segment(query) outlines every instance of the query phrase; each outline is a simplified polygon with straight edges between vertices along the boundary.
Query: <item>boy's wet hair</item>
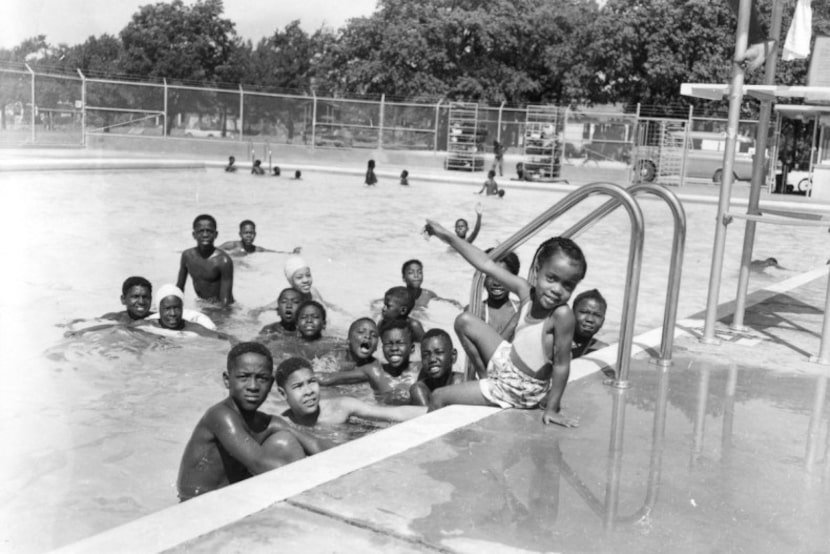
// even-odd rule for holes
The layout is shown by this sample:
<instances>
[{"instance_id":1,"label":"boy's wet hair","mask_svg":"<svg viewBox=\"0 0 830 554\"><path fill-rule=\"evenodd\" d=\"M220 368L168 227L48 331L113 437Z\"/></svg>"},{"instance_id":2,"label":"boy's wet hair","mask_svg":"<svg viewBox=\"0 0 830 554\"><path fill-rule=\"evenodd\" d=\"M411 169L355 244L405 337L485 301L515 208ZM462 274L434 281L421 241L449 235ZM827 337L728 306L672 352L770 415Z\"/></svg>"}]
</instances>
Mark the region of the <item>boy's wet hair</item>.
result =
<instances>
[{"instance_id":1,"label":"boy's wet hair","mask_svg":"<svg viewBox=\"0 0 830 554\"><path fill-rule=\"evenodd\" d=\"M581 248L572 240L568 238L559 236L548 239L541 244L537 250L534 258L535 268L539 267L558 252L560 252L575 262L581 265L580 280L585 277L587 270L587 262Z\"/></svg>"},{"instance_id":2,"label":"boy's wet hair","mask_svg":"<svg viewBox=\"0 0 830 554\"><path fill-rule=\"evenodd\" d=\"M274 177L275 176L280 176L281 174L281 170L279 166L274 166L272 169Z\"/></svg>"},{"instance_id":3,"label":"boy's wet hair","mask_svg":"<svg viewBox=\"0 0 830 554\"><path fill-rule=\"evenodd\" d=\"M580 302L587 300L596 300L602 307L604 313L607 309L607 303L605 299L597 289L590 289L592 290L585 291L576 296L573 302L573 307L576 308Z\"/></svg>"},{"instance_id":4,"label":"boy's wet hair","mask_svg":"<svg viewBox=\"0 0 830 554\"><path fill-rule=\"evenodd\" d=\"M404 169L401 174L401 178L407 178L409 174L408 170Z\"/></svg>"},{"instance_id":5,"label":"boy's wet hair","mask_svg":"<svg viewBox=\"0 0 830 554\"><path fill-rule=\"evenodd\" d=\"M279 363L276 372L276 383L278 387L283 388L290 375L301 369L309 369L313 371L312 364L307 359L300 357L291 357Z\"/></svg>"},{"instance_id":6,"label":"boy's wet hair","mask_svg":"<svg viewBox=\"0 0 830 554\"><path fill-rule=\"evenodd\" d=\"M217 222L215 218L208 214L200 214L194 218L192 226L194 230L199 221L208 221L213 224L214 228L218 228Z\"/></svg>"},{"instance_id":7,"label":"boy's wet hair","mask_svg":"<svg viewBox=\"0 0 830 554\"><path fill-rule=\"evenodd\" d=\"M326 310L324 306L320 302L310 299L302 302L298 307L296 311L298 315L305 307L309 306L313 306L317 308L321 312L321 316L324 323L326 322L327 316Z\"/></svg>"},{"instance_id":8,"label":"boy's wet hair","mask_svg":"<svg viewBox=\"0 0 830 554\"><path fill-rule=\"evenodd\" d=\"M498 262L503 262L508 270L514 275L518 275L520 268L520 261L518 257L515 253L511 251L502 257ZM493 251L494 247L491 247L486 249L484 253L489 254Z\"/></svg>"},{"instance_id":9,"label":"boy's wet hair","mask_svg":"<svg viewBox=\"0 0 830 554\"><path fill-rule=\"evenodd\" d=\"M457 225L462 222L466 225L469 225L467 220L463 218L460 218L456 220L455 225Z\"/></svg>"},{"instance_id":10,"label":"boy's wet hair","mask_svg":"<svg viewBox=\"0 0 830 554\"><path fill-rule=\"evenodd\" d=\"M375 321L368 317L361 317L356 320L350 324L348 331L348 334L351 334L353 330L357 326L362 322L369 322L376 327L377 327L377 325Z\"/></svg>"},{"instance_id":11,"label":"boy's wet hair","mask_svg":"<svg viewBox=\"0 0 830 554\"><path fill-rule=\"evenodd\" d=\"M285 293L290 292L296 292L296 293L301 295L301 293L292 287L287 287L283 289L282 289L278 295L277 299L278 301L282 298Z\"/></svg>"},{"instance_id":12,"label":"boy's wet hair","mask_svg":"<svg viewBox=\"0 0 830 554\"><path fill-rule=\"evenodd\" d=\"M492 170L492 169L488 171L488 178L494 178L496 174L495 170Z\"/></svg>"},{"instance_id":13,"label":"boy's wet hair","mask_svg":"<svg viewBox=\"0 0 830 554\"><path fill-rule=\"evenodd\" d=\"M453 347L453 343L450 335L445 330L438 328L434 328L427 331L422 337L421 344L423 344L429 339L436 337L443 339L451 349Z\"/></svg>"},{"instance_id":14,"label":"boy's wet hair","mask_svg":"<svg viewBox=\"0 0 830 554\"><path fill-rule=\"evenodd\" d=\"M294 176L295 174L295 179L300 179L302 174L300 170L296 170Z\"/></svg>"},{"instance_id":15,"label":"boy's wet hair","mask_svg":"<svg viewBox=\"0 0 830 554\"><path fill-rule=\"evenodd\" d=\"M407 307L407 314L414 309L415 302L407 287L403 286L396 286L387 290L383 298L390 297L399 301L402 305Z\"/></svg>"},{"instance_id":16,"label":"boy's wet hair","mask_svg":"<svg viewBox=\"0 0 830 554\"><path fill-rule=\"evenodd\" d=\"M409 337L410 343L412 340L412 333L408 323L405 319L394 319L392 320L385 320L380 324L379 333L382 341L383 336L388 332L395 329L401 330Z\"/></svg>"},{"instance_id":17,"label":"boy's wet hair","mask_svg":"<svg viewBox=\"0 0 830 554\"><path fill-rule=\"evenodd\" d=\"M416 264L423 270L423 265L421 261L417 259L410 259L403 263L401 271L402 271L402 276L406 271L409 265Z\"/></svg>"},{"instance_id":18,"label":"boy's wet hair","mask_svg":"<svg viewBox=\"0 0 830 554\"><path fill-rule=\"evenodd\" d=\"M229 373L233 369L235 360L246 353L253 353L261 355L266 358L269 372L273 372L273 368L274 364L272 355L269 349L262 344L257 342L241 342L233 347L229 352L227 358L227 370Z\"/></svg>"},{"instance_id":19,"label":"boy's wet hair","mask_svg":"<svg viewBox=\"0 0 830 554\"><path fill-rule=\"evenodd\" d=\"M147 288L152 295L152 286L150 282L146 278L139 276L131 276L124 281L122 285L122 294L126 295L131 288L135 286L141 286Z\"/></svg>"},{"instance_id":20,"label":"boy's wet hair","mask_svg":"<svg viewBox=\"0 0 830 554\"><path fill-rule=\"evenodd\" d=\"M256 228L256 224L251 220L244 220L239 224L239 228L241 231L244 226L249 225L255 228Z\"/></svg>"}]
</instances>

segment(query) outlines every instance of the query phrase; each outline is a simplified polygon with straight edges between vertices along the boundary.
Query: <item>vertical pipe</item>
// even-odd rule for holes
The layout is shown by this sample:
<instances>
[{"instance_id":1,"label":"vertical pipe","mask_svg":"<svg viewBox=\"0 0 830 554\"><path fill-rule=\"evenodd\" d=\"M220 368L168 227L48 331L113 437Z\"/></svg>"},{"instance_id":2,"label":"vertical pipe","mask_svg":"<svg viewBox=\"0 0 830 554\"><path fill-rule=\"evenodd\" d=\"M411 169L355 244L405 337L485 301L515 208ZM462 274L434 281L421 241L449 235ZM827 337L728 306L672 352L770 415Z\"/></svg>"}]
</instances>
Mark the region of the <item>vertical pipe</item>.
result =
<instances>
[{"instance_id":1,"label":"vertical pipe","mask_svg":"<svg viewBox=\"0 0 830 554\"><path fill-rule=\"evenodd\" d=\"M733 430L734 424L735 400L737 381L738 365L730 362L729 366L727 382L725 389L725 394L722 426L721 447L721 452L722 458L726 458L731 452Z\"/></svg>"},{"instance_id":2,"label":"vertical pipe","mask_svg":"<svg viewBox=\"0 0 830 554\"><path fill-rule=\"evenodd\" d=\"M814 398L814 402L808 429L807 441L805 459L805 467L808 471L812 471L815 465L817 451L820 438L820 434L827 387L828 376L825 374L819 376L816 385Z\"/></svg>"},{"instance_id":3,"label":"vertical pipe","mask_svg":"<svg viewBox=\"0 0 830 554\"><path fill-rule=\"evenodd\" d=\"M683 149L683 154L681 162L679 185L681 188L685 185L686 171L686 167L688 159L688 153L690 149L690 132L692 131L693 123L693 106L689 106L689 112L688 119L684 134Z\"/></svg>"},{"instance_id":4,"label":"vertical pipe","mask_svg":"<svg viewBox=\"0 0 830 554\"><path fill-rule=\"evenodd\" d=\"M31 85L30 89L31 101L30 120L31 128L31 140L33 144L36 142L36 105L35 82L35 73L28 64L24 64L31 75Z\"/></svg>"},{"instance_id":5,"label":"vertical pipe","mask_svg":"<svg viewBox=\"0 0 830 554\"><path fill-rule=\"evenodd\" d=\"M163 132L162 136L165 137L167 136L168 122L168 88L166 78L163 78L163 90L164 94L163 103L163 109L164 113L163 122Z\"/></svg>"},{"instance_id":6,"label":"vertical pipe","mask_svg":"<svg viewBox=\"0 0 830 554\"><path fill-rule=\"evenodd\" d=\"M381 150L383 149L383 136L385 113L385 94L382 94L381 97L379 113L379 120L378 143L378 149Z\"/></svg>"},{"instance_id":7,"label":"vertical pipe","mask_svg":"<svg viewBox=\"0 0 830 554\"><path fill-rule=\"evenodd\" d=\"M244 92L243 88L241 84L239 84L239 91L240 95L239 104L239 141L242 142L244 133Z\"/></svg>"},{"instance_id":8,"label":"vertical pipe","mask_svg":"<svg viewBox=\"0 0 830 554\"><path fill-rule=\"evenodd\" d=\"M439 100L435 106L435 116L434 139L434 152L437 153L438 149L438 137L440 118L440 107L442 103L443 99L439 99Z\"/></svg>"},{"instance_id":9,"label":"vertical pipe","mask_svg":"<svg viewBox=\"0 0 830 554\"><path fill-rule=\"evenodd\" d=\"M827 289L825 295L825 305L819 354L815 357L811 357L810 361L825 365L830 365L830 276L828 276Z\"/></svg>"},{"instance_id":10,"label":"vertical pipe","mask_svg":"<svg viewBox=\"0 0 830 554\"><path fill-rule=\"evenodd\" d=\"M733 181L733 170L736 145L736 138L743 96L744 76L743 66L733 61L732 77L729 95L728 125L724 151L722 180L716 219L716 226L710 274L702 343L718 344L715 333L719 295L723 266L727 227L728 223L725 216L729 211ZM747 43L750 4L751 0L740 0L740 5L736 35L735 59L744 59Z\"/></svg>"},{"instance_id":11,"label":"vertical pipe","mask_svg":"<svg viewBox=\"0 0 830 554\"><path fill-rule=\"evenodd\" d=\"M700 379L699 383L696 413L694 427L694 434L692 455L690 462L690 466L694 466L703 449L703 442L705 427L705 422L707 405L710 374L710 369L704 364L700 370Z\"/></svg>"},{"instance_id":12,"label":"vertical pipe","mask_svg":"<svg viewBox=\"0 0 830 554\"><path fill-rule=\"evenodd\" d=\"M81 97L81 145L84 146L86 145L86 94L87 90L86 85L86 80L84 75L80 69L76 69L82 80Z\"/></svg>"},{"instance_id":13,"label":"vertical pipe","mask_svg":"<svg viewBox=\"0 0 830 554\"><path fill-rule=\"evenodd\" d=\"M767 141L772 108L772 102L764 99L761 104L756 136L752 178L747 210L747 214L760 215L759 205L761 188L765 178ZM747 220L745 226L743 248L736 297L736 304L731 328L740 329L744 327L744 320L749 277L749 271L754 244L757 221ZM771 28L769 37L774 41L771 51L766 60L764 80L765 85L774 85L777 56L777 45L781 34L783 5L783 0L774 0L773 7Z\"/></svg>"},{"instance_id":14,"label":"vertical pipe","mask_svg":"<svg viewBox=\"0 0 830 554\"><path fill-rule=\"evenodd\" d=\"M317 108L317 100L316 93L314 89L312 89L313 102L312 109L312 113L311 146L312 152L315 148L316 140L316 130Z\"/></svg>"},{"instance_id":15,"label":"vertical pipe","mask_svg":"<svg viewBox=\"0 0 830 554\"><path fill-rule=\"evenodd\" d=\"M502 118L503 110L505 103L503 100L500 105L498 113L497 128L496 138L501 145L501 136L502 122Z\"/></svg>"},{"instance_id":16,"label":"vertical pipe","mask_svg":"<svg viewBox=\"0 0 830 554\"><path fill-rule=\"evenodd\" d=\"M617 516L619 501L619 491L623 449L625 410L626 406L625 397L627 390L616 388L613 392L613 406L611 436L609 446L609 456L607 472L607 479L604 504L605 508L603 526L606 531L613 531Z\"/></svg>"}]
</instances>

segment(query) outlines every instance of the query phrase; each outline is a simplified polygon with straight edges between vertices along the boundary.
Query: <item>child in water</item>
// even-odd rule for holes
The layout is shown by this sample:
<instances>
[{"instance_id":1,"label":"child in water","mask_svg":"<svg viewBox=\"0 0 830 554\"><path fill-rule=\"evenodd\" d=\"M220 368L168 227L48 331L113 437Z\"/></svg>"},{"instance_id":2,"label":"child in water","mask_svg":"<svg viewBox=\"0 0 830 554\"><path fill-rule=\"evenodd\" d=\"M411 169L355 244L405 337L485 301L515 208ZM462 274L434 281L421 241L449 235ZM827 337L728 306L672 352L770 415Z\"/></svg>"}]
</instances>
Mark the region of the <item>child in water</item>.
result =
<instances>
[{"instance_id":1,"label":"child in water","mask_svg":"<svg viewBox=\"0 0 830 554\"><path fill-rule=\"evenodd\" d=\"M368 165L366 174L365 179L365 184L369 186L373 186L377 184L377 178L374 172L375 164L375 160L369 160L367 165Z\"/></svg>"},{"instance_id":2,"label":"child in water","mask_svg":"<svg viewBox=\"0 0 830 554\"><path fill-rule=\"evenodd\" d=\"M426 332L421 343L421 369L416 383L410 387L411 404L422 406L428 406L432 394L435 390L453 383L454 376L452 369L457 359L457 352L448 333L442 329L434 328Z\"/></svg>"},{"instance_id":3,"label":"child in water","mask_svg":"<svg viewBox=\"0 0 830 554\"><path fill-rule=\"evenodd\" d=\"M298 309L303 301L301 293L292 288L285 288L280 293L277 300L277 306L276 310L281 320L265 326L260 330L260 336L276 335L289 336L297 336L297 317Z\"/></svg>"},{"instance_id":4,"label":"child in water","mask_svg":"<svg viewBox=\"0 0 830 554\"><path fill-rule=\"evenodd\" d=\"M456 235L470 243L474 242L477 237L481 227L482 217L482 212L483 208L480 202L475 205L476 221L472 232L468 237L467 235L469 228L469 224L465 218L459 218L455 224L455 229Z\"/></svg>"},{"instance_id":5,"label":"child in water","mask_svg":"<svg viewBox=\"0 0 830 554\"><path fill-rule=\"evenodd\" d=\"M408 178L409 174L408 170L404 169L401 174L400 177L400 185L407 186L409 186Z\"/></svg>"},{"instance_id":6,"label":"child in water","mask_svg":"<svg viewBox=\"0 0 830 554\"><path fill-rule=\"evenodd\" d=\"M579 294L573 302L573 310L576 322L571 357L575 359L604 347L608 345L594 337L600 331L603 325L607 308L606 300L596 288Z\"/></svg>"},{"instance_id":7,"label":"child in water","mask_svg":"<svg viewBox=\"0 0 830 554\"><path fill-rule=\"evenodd\" d=\"M477 269L501 282L520 298L520 312L512 344L506 341L489 325L466 311L456 317L455 328L463 347L473 362L487 368L487 378L438 389L431 397L430 411L452 404L483 405L532 409L545 403L542 421L574 428L578 422L560 412L562 398L570 371L570 355L576 319L567 303L573 291L586 274L587 263L581 249L570 239L556 236L542 243L534 258L535 275L532 283L512 273L491 259L482 251L458 237L433 220L427 220L426 232L449 244Z\"/></svg>"},{"instance_id":8,"label":"child in water","mask_svg":"<svg viewBox=\"0 0 830 554\"><path fill-rule=\"evenodd\" d=\"M504 190L499 188L495 180L495 171L491 169L488 173L488 177L477 194L481 194L481 193L486 191L486 196L495 195L500 197L504 197Z\"/></svg>"},{"instance_id":9,"label":"child in water","mask_svg":"<svg viewBox=\"0 0 830 554\"><path fill-rule=\"evenodd\" d=\"M266 173L265 172L261 165L261 160L257 159L256 161L255 159L251 172L251 174L256 175L263 175Z\"/></svg>"}]
</instances>

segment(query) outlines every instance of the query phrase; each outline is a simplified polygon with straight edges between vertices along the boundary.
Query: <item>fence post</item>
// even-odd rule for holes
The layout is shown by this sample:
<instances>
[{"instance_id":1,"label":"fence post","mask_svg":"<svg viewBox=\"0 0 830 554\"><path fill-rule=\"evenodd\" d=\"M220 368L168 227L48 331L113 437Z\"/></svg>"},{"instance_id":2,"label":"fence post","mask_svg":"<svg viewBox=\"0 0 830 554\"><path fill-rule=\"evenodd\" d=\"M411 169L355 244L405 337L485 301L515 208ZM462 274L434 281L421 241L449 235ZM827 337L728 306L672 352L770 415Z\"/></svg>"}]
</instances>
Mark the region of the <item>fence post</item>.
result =
<instances>
[{"instance_id":1,"label":"fence post","mask_svg":"<svg viewBox=\"0 0 830 554\"><path fill-rule=\"evenodd\" d=\"M502 101L499 108L498 114L497 129L496 138L501 144L502 115L503 108L506 102Z\"/></svg>"},{"instance_id":2,"label":"fence post","mask_svg":"<svg viewBox=\"0 0 830 554\"><path fill-rule=\"evenodd\" d=\"M81 145L85 147L86 143L86 79L84 75L80 69L76 69L82 80L81 103L82 103L81 110Z\"/></svg>"},{"instance_id":3,"label":"fence post","mask_svg":"<svg viewBox=\"0 0 830 554\"><path fill-rule=\"evenodd\" d=\"M33 144L36 142L36 132L35 127L36 123L36 119L35 88L35 73L28 64L24 64L26 68L31 74L31 112L30 116L31 126L31 140Z\"/></svg>"},{"instance_id":4,"label":"fence post","mask_svg":"<svg viewBox=\"0 0 830 554\"><path fill-rule=\"evenodd\" d=\"M434 152L438 152L438 131L439 127L440 107L444 99L439 99L435 107L435 118L434 141Z\"/></svg>"},{"instance_id":5,"label":"fence post","mask_svg":"<svg viewBox=\"0 0 830 554\"><path fill-rule=\"evenodd\" d=\"M163 137L167 136L168 110L168 89L167 82L166 78L163 78L163 84L164 96L163 109L164 113L163 122Z\"/></svg>"},{"instance_id":6,"label":"fence post","mask_svg":"<svg viewBox=\"0 0 830 554\"><path fill-rule=\"evenodd\" d=\"M244 92L243 88L241 84L239 84L240 97L239 104L239 142L243 141L244 127Z\"/></svg>"},{"instance_id":7,"label":"fence post","mask_svg":"<svg viewBox=\"0 0 830 554\"><path fill-rule=\"evenodd\" d=\"M383 149L383 132L384 126L385 104L385 94L382 94L380 102L379 121L378 145L378 149L381 150Z\"/></svg>"},{"instance_id":8,"label":"fence post","mask_svg":"<svg viewBox=\"0 0 830 554\"><path fill-rule=\"evenodd\" d=\"M311 142L311 146L312 152L315 148L316 141L315 137L316 133L316 123L317 105L317 101L316 92L312 89L313 102L312 109L312 123Z\"/></svg>"}]
</instances>

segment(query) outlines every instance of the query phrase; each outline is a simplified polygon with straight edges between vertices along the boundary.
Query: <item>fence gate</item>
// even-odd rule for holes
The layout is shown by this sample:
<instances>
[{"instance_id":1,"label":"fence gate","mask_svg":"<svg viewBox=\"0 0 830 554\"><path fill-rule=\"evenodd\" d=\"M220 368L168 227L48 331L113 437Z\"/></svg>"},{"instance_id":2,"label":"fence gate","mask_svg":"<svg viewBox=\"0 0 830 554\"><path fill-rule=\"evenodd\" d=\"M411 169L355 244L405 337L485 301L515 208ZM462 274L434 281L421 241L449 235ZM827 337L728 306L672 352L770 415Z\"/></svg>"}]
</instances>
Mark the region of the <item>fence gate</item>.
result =
<instances>
[{"instance_id":1,"label":"fence gate","mask_svg":"<svg viewBox=\"0 0 830 554\"><path fill-rule=\"evenodd\" d=\"M634 173L633 182L654 182L664 184L683 185L685 180L685 153L689 147L688 128L690 123L685 119L669 119L640 117L638 121L633 162Z\"/></svg>"}]
</instances>

